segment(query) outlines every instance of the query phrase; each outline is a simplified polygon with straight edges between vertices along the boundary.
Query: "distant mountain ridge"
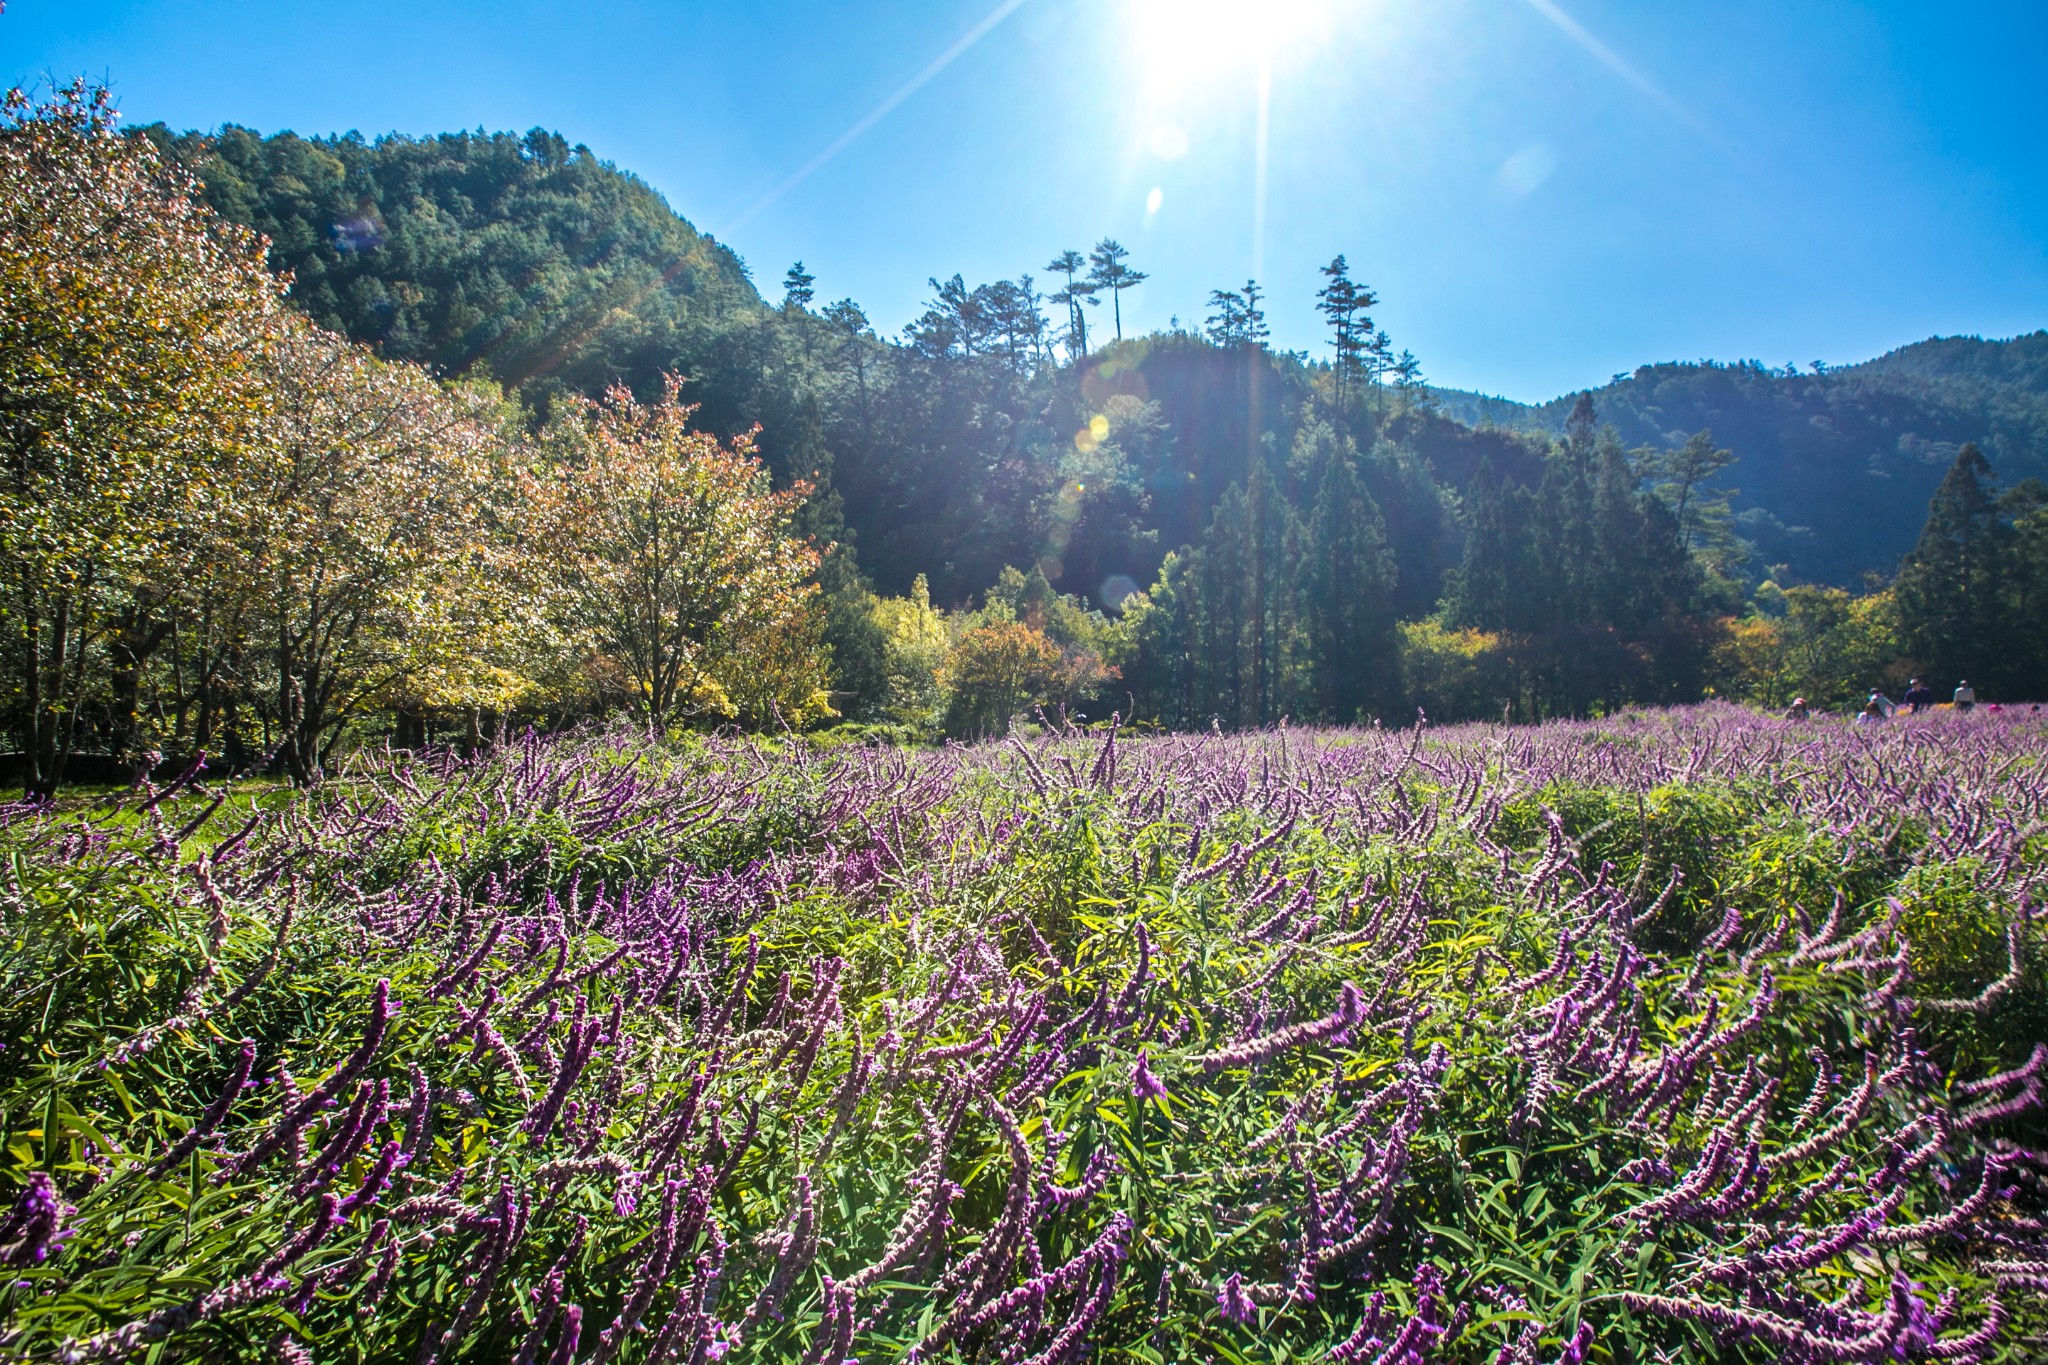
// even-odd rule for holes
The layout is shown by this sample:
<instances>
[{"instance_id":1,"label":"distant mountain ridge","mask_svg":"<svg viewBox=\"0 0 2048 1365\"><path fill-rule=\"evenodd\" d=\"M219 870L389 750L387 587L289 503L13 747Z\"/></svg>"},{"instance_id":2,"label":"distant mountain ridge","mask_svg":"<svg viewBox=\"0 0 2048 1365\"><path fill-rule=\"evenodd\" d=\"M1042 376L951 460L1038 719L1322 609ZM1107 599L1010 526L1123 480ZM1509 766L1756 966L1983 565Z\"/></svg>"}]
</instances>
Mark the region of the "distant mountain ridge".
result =
<instances>
[{"instance_id":1,"label":"distant mountain ridge","mask_svg":"<svg viewBox=\"0 0 2048 1365\"><path fill-rule=\"evenodd\" d=\"M1753 362L1650 364L1590 392L1602 421L1614 425L1625 445L1673 448L1703 428L1739 458L1725 476L1747 535L1767 563L1789 565L1793 579L1854 584L1869 574L1889 574L1914 540L1934 488L1963 442L1979 444L2004 483L2048 476L2048 330L2001 340L1967 337L1935 338L1905 346L1867 362L1818 372L1779 370ZM1548 436L1561 434L1578 393L1535 406L1462 391L1434 390L1442 412L1462 422Z\"/></svg>"}]
</instances>

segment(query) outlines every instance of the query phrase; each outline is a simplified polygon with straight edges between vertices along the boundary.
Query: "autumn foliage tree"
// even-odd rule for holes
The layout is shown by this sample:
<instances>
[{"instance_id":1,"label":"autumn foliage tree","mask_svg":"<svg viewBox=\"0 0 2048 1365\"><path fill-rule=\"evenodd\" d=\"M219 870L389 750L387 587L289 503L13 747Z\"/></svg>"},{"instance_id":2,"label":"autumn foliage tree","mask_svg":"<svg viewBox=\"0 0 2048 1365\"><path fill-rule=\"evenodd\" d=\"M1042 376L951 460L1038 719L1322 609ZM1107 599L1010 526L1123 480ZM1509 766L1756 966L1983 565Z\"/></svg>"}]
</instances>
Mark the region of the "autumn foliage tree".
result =
<instances>
[{"instance_id":1,"label":"autumn foliage tree","mask_svg":"<svg viewBox=\"0 0 2048 1365\"><path fill-rule=\"evenodd\" d=\"M656 726L708 716L797 724L828 712L820 646L821 604L814 580L821 552L795 533L795 519L810 488L801 483L777 490L745 436L727 445L689 426L690 407L679 400L680 381L670 378L661 401L647 406L618 388L599 401L567 401L545 437L551 465L535 477L535 554L548 562L552 610L568 638L582 641L625 682L629 708Z\"/></svg>"},{"instance_id":2,"label":"autumn foliage tree","mask_svg":"<svg viewBox=\"0 0 2048 1365\"><path fill-rule=\"evenodd\" d=\"M951 700L947 728L956 735L973 738L1006 734L1012 718L1064 689L1066 662L1059 647L1042 632L1022 622L998 620L966 629L950 649L942 676Z\"/></svg>"},{"instance_id":3,"label":"autumn foliage tree","mask_svg":"<svg viewBox=\"0 0 2048 1365\"><path fill-rule=\"evenodd\" d=\"M326 763L348 720L409 687L434 668L473 669L480 639L461 640L430 627L451 617L475 630L484 623L473 601L514 594L517 581L482 585L469 581L478 570L504 568L483 542L489 529L477 516L485 501L494 431L483 418L484 396L439 385L415 365L387 363L340 337L296 320L278 328L259 361L269 397L235 484L221 500L219 526L227 546L214 581L219 611L243 642L242 675L282 767L299 781L309 780Z\"/></svg>"},{"instance_id":4,"label":"autumn foliage tree","mask_svg":"<svg viewBox=\"0 0 2048 1365\"><path fill-rule=\"evenodd\" d=\"M144 142L119 136L106 92L74 83L39 105L13 90L0 113L0 542L8 580L4 623L31 795L47 795L61 780L78 738L83 698L102 677L110 642L131 679L162 635L155 606L181 579L190 553L206 533L207 510L262 399L253 366L279 310L280 283L265 270L261 245L244 233L223 227L195 201L197 186Z\"/></svg>"}]
</instances>

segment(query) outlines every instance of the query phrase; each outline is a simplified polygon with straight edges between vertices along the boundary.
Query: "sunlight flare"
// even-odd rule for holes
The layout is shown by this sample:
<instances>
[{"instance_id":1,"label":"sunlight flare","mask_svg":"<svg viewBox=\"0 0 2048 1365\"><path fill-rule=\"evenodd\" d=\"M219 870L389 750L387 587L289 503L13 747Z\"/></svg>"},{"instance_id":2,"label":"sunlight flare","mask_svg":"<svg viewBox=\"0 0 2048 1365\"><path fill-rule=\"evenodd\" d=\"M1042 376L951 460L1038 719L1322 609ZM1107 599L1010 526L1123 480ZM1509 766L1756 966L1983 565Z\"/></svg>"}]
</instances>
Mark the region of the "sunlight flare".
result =
<instances>
[{"instance_id":1,"label":"sunlight flare","mask_svg":"<svg viewBox=\"0 0 2048 1365\"><path fill-rule=\"evenodd\" d=\"M1324 28L1335 0L1132 0L1130 15L1134 40L1154 91L1169 91L1223 70L1270 61L1275 52Z\"/></svg>"}]
</instances>

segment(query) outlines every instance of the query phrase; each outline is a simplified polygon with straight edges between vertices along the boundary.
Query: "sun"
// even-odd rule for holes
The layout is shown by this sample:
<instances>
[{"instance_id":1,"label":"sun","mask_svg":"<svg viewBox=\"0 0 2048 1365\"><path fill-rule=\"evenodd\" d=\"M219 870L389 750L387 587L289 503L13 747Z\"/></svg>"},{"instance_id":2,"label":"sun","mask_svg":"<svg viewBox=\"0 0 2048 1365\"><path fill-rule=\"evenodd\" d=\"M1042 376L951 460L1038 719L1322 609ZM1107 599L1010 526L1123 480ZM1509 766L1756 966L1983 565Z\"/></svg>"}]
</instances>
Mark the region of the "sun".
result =
<instances>
[{"instance_id":1,"label":"sun","mask_svg":"<svg viewBox=\"0 0 2048 1365\"><path fill-rule=\"evenodd\" d=\"M1308 38L1323 28L1334 0L1129 0L1133 43L1154 92L1167 92L1214 74L1270 61L1281 48Z\"/></svg>"}]
</instances>

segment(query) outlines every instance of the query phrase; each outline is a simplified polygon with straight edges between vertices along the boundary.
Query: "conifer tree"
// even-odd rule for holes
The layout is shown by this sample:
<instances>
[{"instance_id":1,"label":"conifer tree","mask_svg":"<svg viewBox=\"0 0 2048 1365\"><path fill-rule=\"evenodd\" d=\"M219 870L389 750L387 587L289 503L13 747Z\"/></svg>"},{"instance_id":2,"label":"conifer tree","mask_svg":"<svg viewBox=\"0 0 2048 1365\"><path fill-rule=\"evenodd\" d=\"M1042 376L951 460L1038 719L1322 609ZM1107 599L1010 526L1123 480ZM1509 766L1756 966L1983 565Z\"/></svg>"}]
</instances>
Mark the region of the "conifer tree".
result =
<instances>
[{"instance_id":1,"label":"conifer tree","mask_svg":"<svg viewBox=\"0 0 2048 1365\"><path fill-rule=\"evenodd\" d=\"M1992 469L1975 444L1964 444L1929 504L1929 515L1916 545L1901 566L1896 591L1902 638L1910 654L1927 669L1988 682L1994 658L2004 644L2003 601L2007 588L2003 551L2005 530L1994 494Z\"/></svg>"},{"instance_id":2,"label":"conifer tree","mask_svg":"<svg viewBox=\"0 0 2048 1365\"><path fill-rule=\"evenodd\" d=\"M1255 280L1247 280L1243 290L1212 290L1209 299L1210 314L1204 331L1215 345L1226 347L1245 345L1263 346L1271 339L1264 312L1259 306L1263 294Z\"/></svg>"},{"instance_id":3,"label":"conifer tree","mask_svg":"<svg viewBox=\"0 0 2048 1365\"><path fill-rule=\"evenodd\" d=\"M806 271L802 262L798 261L791 266L785 275L783 308L787 311L807 311L815 296L815 277Z\"/></svg>"},{"instance_id":4,"label":"conifer tree","mask_svg":"<svg viewBox=\"0 0 2048 1365\"><path fill-rule=\"evenodd\" d=\"M1120 294L1144 282L1149 276L1132 268L1127 263L1130 252L1112 239L1104 238L1089 254L1090 273L1089 282L1097 289L1107 289L1112 295L1116 339L1121 340Z\"/></svg>"},{"instance_id":5,"label":"conifer tree","mask_svg":"<svg viewBox=\"0 0 2048 1365\"><path fill-rule=\"evenodd\" d=\"M1243 340L1249 344L1263 348L1270 340L1270 331L1266 323L1266 316L1260 305L1265 294L1255 280L1247 279L1240 294L1243 301Z\"/></svg>"},{"instance_id":6,"label":"conifer tree","mask_svg":"<svg viewBox=\"0 0 2048 1365\"><path fill-rule=\"evenodd\" d=\"M1206 321L1205 331L1210 340L1218 346L1230 347L1243 343L1245 327L1245 307L1243 297L1234 290L1212 290L1209 299L1210 313Z\"/></svg>"},{"instance_id":7,"label":"conifer tree","mask_svg":"<svg viewBox=\"0 0 2048 1365\"><path fill-rule=\"evenodd\" d=\"M1390 708L1399 692L1398 657L1392 641L1393 616L1390 597L1394 573L1380 511L1359 475L1351 442L1321 423L1304 435L1311 452L1309 466L1314 498L1308 522L1302 586L1302 610L1317 703L1325 720L1350 724L1369 708Z\"/></svg>"},{"instance_id":8,"label":"conifer tree","mask_svg":"<svg viewBox=\"0 0 2048 1365\"><path fill-rule=\"evenodd\" d=\"M1987 678L2000 694L2018 698L2048 697L2048 485L2030 478L2015 487L2002 500L2002 509L2008 519L2006 617L2009 626L1997 668Z\"/></svg>"},{"instance_id":9,"label":"conifer tree","mask_svg":"<svg viewBox=\"0 0 2048 1365\"><path fill-rule=\"evenodd\" d=\"M1062 287L1049 296L1048 302L1066 307L1068 311L1068 330L1066 343L1070 362L1084 357L1088 351L1085 306L1099 306L1099 300L1095 298L1098 286L1080 274L1089 263L1077 250L1066 249L1044 267L1050 273L1062 275L1065 281Z\"/></svg>"},{"instance_id":10,"label":"conifer tree","mask_svg":"<svg viewBox=\"0 0 2048 1365\"><path fill-rule=\"evenodd\" d=\"M1716 447L1710 430L1703 428L1692 435L1680 449L1659 454L1650 471L1659 480L1657 491L1664 496L1679 524L1682 545L1689 552L1706 549L1714 538L1713 526L1726 523L1728 506L1725 496L1717 497L1706 485L1715 475L1736 461L1733 451Z\"/></svg>"},{"instance_id":11,"label":"conifer tree","mask_svg":"<svg viewBox=\"0 0 2048 1365\"><path fill-rule=\"evenodd\" d=\"M1132 659L1126 673L1138 715L1155 717L1168 727L1184 729L1207 725L1209 717L1201 713L1196 694L1200 660L1191 646L1200 609L1194 551L1168 553L1153 586L1125 606L1123 618Z\"/></svg>"},{"instance_id":12,"label":"conifer tree","mask_svg":"<svg viewBox=\"0 0 2048 1365\"><path fill-rule=\"evenodd\" d=\"M1254 559L1251 510L1242 487L1233 483L1217 504L1200 549L1196 553L1198 610L1190 636L1201 677L1195 689L1198 708L1229 727L1245 723L1249 710L1251 663L1248 657L1246 623L1251 611L1250 583Z\"/></svg>"},{"instance_id":13,"label":"conifer tree","mask_svg":"<svg viewBox=\"0 0 2048 1365\"><path fill-rule=\"evenodd\" d=\"M805 394L798 409L798 433L789 458L792 476L810 484L812 491L792 523L796 532L821 550L818 579L824 610L823 640L829 655L829 676L834 708L853 720L873 719L888 700L887 638L874 613L876 600L859 568L850 530L845 523L843 498L833 484L833 455L826 443L820 403L814 394Z\"/></svg>"},{"instance_id":14,"label":"conifer tree","mask_svg":"<svg viewBox=\"0 0 2048 1365\"><path fill-rule=\"evenodd\" d=\"M1340 254L1320 271L1330 282L1317 293L1318 307L1331 327L1335 358L1333 367L1334 397L1340 412L1344 407L1347 390L1355 396L1374 344L1375 330L1368 311L1379 303L1379 298L1369 287L1351 280L1345 255Z\"/></svg>"},{"instance_id":15,"label":"conifer tree","mask_svg":"<svg viewBox=\"0 0 2048 1365\"><path fill-rule=\"evenodd\" d=\"M1518 583L1526 579L1527 567L1521 530L1526 523L1519 490L1504 489L1489 458L1482 457L1465 497L1467 536L1465 553L1451 597L1453 619L1466 626L1492 631L1509 629L1514 623Z\"/></svg>"},{"instance_id":16,"label":"conifer tree","mask_svg":"<svg viewBox=\"0 0 2048 1365\"><path fill-rule=\"evenodd\" d=\"M1577 398L1567 419L1565 431L1565 444L1568 450L1585 459L1590 458L1598 428L1597 408L1590 393L1581 392Z\"/></svg>"}]
</instances>

